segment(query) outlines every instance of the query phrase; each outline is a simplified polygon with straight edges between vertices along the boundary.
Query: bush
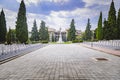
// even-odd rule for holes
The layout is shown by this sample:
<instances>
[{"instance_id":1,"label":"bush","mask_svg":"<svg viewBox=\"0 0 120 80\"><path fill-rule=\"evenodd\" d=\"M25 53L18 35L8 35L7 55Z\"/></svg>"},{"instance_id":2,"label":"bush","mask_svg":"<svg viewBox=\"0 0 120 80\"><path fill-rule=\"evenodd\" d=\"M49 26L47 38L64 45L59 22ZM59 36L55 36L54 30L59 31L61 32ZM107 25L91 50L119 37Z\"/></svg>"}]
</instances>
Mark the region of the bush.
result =
<instances>
[{"instance_id":1,"label":"bush","mask_svg":"<svg viewBox=\"0 0 120 80\"><path fill-rule=\"evenodd\" d=\"M48 40L43 40L45 41L41 41L41 43L48 43Z\"/></svg>"},{"instance_id":2,"label":"bush","mask_svg":"<svg viewBox=\"0 0 120 80\"><path fill-rule=\"evenodd\" d=\"M32 44L41 43L41 41L32 41L31 40Z\"/></svg>"},{"instance_id":3,"label":"bush","mask_svg":"<svg viewBox=\"0 0 120 80\"><path fill-rule=\"evenodd\" d=\"M73 40L72 43L78 43L83 42L83 40Z\"/></svg>"},{"instance_id":4,"label":"bush","mask_svg":"<svg viewBox=\"0 0 120 80\"><path fill-rule=\"evenodd\" d=\"M83 41L84 40L80 40L81 44Z\"/></svg>"}]
</instances>

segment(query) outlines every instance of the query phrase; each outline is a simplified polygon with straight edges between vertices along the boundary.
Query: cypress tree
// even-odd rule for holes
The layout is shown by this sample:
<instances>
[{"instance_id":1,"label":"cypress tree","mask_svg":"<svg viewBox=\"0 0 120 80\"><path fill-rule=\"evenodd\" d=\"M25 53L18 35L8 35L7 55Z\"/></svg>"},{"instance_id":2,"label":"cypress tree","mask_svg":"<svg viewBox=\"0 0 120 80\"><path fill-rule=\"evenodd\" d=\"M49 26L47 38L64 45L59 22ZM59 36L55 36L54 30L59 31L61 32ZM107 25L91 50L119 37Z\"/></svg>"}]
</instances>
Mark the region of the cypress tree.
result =
<instances>
[{"instance_id":1,"label":"cypress tree","mask_svg":"<svg viewBox=\"0 0 120 80\"><path fill-rule=\"evenodd\" d=\"M15 29L10 29L11 31L11 42L14 43L16 42L16 33Z\"/></svg>"},{"instance_id":2,"label":"cypress tree","mask_svg":"<svg viewBox=\"0 0 120 80\"><path fill-rule=\"evenodd\" d=\"M97 40L102 40L103 39L103 35L102 24L102 12L100 12L99 20L98 23L97 34L96 33Z\"/></svg>"},{"instance_id":3,"label":"cypress tree","mask_svg":"<svg viewBox=\"0 0 120 80\"><path fill-rule=\"evenodd\" d=\"M22 43L26 43L28 39L28 32L27 23L26 12L26 8L23 0L22 0L20 4L20 6L17 19L16 26L16 36L18 40Z\"/></svg>"},{"instance_id":4,"label":"cypress tree","mask_svg":"<svg viewBox=\"0 0 120 80\"><path fill-rule=\"evenodd\" d=\"M45 22L43 21L41 21L40 30L39 29L40 36L40 40L43 41L48 41L49 37L48 32L48 30L45 26Z\"/></svg>"},{"instance_id":5,"label":"cypress tree","mask_svg":"<svg viewBox=\"0 0 120 80\"><path fill-rule=\"evenodd\" d=\"M75 32L76 34L76 32L74 19L72 19L70 26L69 35L69 39L70 41L74 41L76 38Z\"/></svg>"},{"instance_id":6,"label":"cypress tree","mask_svg":"<svg viewBox=\"0 0 120 80\"><path fill-rule=\"evenodd\" d=\"M91 40L92 34L91 29L90 31L91 26L90 23L90 19L88 19L88 21L85 32L85 40Z\"/></svg>"},{"instance_id":7,"label":"cypress tree","mask_svg":"<svg viewBox=\"0 0 120 80\"><path fill-rule=\"evenodd\" d=\"M115 9L113 0L112 0L109 12L108 17L108 23L110 28L110 32L109 36L111 36L108 38L112 39L116 39L117 38L117 34L116 21L116 10Z\"/></svg>"},{"instance_id":8,"label":"cypress tree","mask_svg":"<svg viewBox=\"0 0 120 80\"><path fill-rule=\"evenodd\" d=\"M39 39L39 34L37 28L36 20L34 20L33 27L32 26L32 31L31 40L34 41L38 41Z\"/></svg>"},{"instance_id":9,"label":"cypress tree","mask_svg":"<svg viewBox=\"0 0 120 80\"><path fill-rule=\"evenodd\" d=\"M104 20L104 24L103 29L103 39L108 40L110 40L111 35L110 37L111 32L109 31L111 31L108 21L107 22L105 18Z\"/></svg>"},{"instance_id":10,"label":"cypress tree","mask_svg":"<svg viewBox=\"0 0 120 80\"><path fill-rule=\"evenodd\" d=\"M118 12L117 23L117 28L118 32L117 35L117 39L120 39L120 8Z\"/></svg>"},{"instance_id":11,"label":"cypress tree","mask_svg":"<svg viewBox=\"0 0 120 80\"><path fill-rule=\"evenodd\" d=\"M6 24L5 15L3 9L2 10L0 16L0 43L4 43L6 40L7 31Z\"/></svg>"},{"instance_id":12,"label":"cypress tree","mask_svg":"<svg viewBox=\"0 0 120 80\"><path fill-rule=\"evenodd\" d=\"M94 31L94 39L97 39L97 36L96 38L97 34L97 27Z\"/></svg>"}]
</instances>

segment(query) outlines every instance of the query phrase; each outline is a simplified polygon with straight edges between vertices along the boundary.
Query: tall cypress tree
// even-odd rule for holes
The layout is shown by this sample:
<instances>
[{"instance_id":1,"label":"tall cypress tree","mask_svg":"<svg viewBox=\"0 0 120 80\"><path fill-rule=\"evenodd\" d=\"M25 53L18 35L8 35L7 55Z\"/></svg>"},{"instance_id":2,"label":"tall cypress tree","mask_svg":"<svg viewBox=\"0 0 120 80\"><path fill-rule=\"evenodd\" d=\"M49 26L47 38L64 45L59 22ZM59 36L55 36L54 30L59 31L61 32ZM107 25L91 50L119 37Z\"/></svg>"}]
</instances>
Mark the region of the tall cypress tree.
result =
<instances>
[{"instance_id":1,"label":"tall cypress tree","mask_svg":"<svg viewBox=\"0 0 120 80\"><path fill-rule=\"evenodd\" d=\"M118 32L117 35L117 39L120 39L120 8L118 12L117 23L117 28Z\"/></svg>"},{"instance_id":2,"label":"tall cypress tree","mask_svg":"<svg viewBox=\"0 0 120 80\"><path fill-rule=\"evenodd\" d=\"M76 35L75 34L76 32L74 19L73 18L70 25L69 34L69 40L72 41L76 39Z\"/></svg>"},{"instance_id":3,"label":"tall cypress tree","mask_svg":"<svg viewBox=\"0 0 120 80\"><path fill-rule=\"evenodd\" d=\"M96 33L97 40L102 40L103 39L103 35L102 24L102 12L100 12L99 20L98 23L97 34Z\"/></svg>"},{"instance_id":4,"label":"tall cypress tree","mask_svg":"<svg viewBox=\"0 0 120 80\"><path fill-rule=\"evenodd\" d=\"M85 32L85 40L91 40L92 34L91 29L90 31L91 26L90 23L90 19L88 19L88 21Z\"/></svg>"},{"instance_id":5,"label":"tall cypress tree","mask_svg":"<svg viewBox=\"0 0 120 80\"><path fill-rule=\"evenodd\" d=\"M45 26L45 22L43 21L41 21L40 30L39 29L40 36L40 40L43 41L48 41L49 37L48 34L48 30Z\"/></svg>"},{"instance_id":6,"label":"tall cypress tree","mask_svg":"<svg viewBox=\"0 0 120 80\"><path fill-rule=\"evenodd\" d=\"M116 21L116 10L115 9L113 0L112 0L109 12L108 17L108 22L110 29L110 36L109 34L110 37L108 38L112 39L116 39L117 38L117 34Z\"/></svg>"},{"instance_id":7,"label":"tall cypress tree","mask_svg":"<svg viewBox=\"0 0 120 80\"><path fill-rule=\"evenodd\" d=\"M39 34L37 28L36 20L34 20L33 27L32 26L32 31L31 40L34 41L38 41L39 39Z\"/></svg>"},{"instance_id":8,"label":"tall cypress tree","mask_svg":"<svg viewBox=\"0 0 120 80\"><path fill-rule=\"evenodd\" d=\"M20 4L20 6L17 19L16 26L16 36L18 40L22 43L26 43L26 42L28 39L28 32L27 23L26 12L26 8L23 0L22 0Z\"/></svg>"},{"instance_id":9,"label":"tall cypress tree","mask_svg":"<svg viewBox=\"0 0 120 80\"><path fill-rule=\"evenodd\" d=\"M0 43L4 43L6 40L7 31L6 24L5 15L3 9L2 10L0 16Z\"/></svg>"}]
</instances>

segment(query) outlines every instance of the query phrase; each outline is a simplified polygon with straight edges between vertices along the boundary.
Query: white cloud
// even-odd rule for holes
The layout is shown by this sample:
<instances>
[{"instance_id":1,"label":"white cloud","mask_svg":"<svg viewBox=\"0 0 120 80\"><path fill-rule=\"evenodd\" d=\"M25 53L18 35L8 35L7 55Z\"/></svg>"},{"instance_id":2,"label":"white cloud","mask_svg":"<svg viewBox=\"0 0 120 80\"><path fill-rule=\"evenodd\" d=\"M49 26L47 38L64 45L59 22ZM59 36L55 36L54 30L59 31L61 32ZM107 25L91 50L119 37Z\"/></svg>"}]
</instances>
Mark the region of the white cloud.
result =
<instances>
[{"instance_id":1,"label":"white cloud","mask_svg":"<svg viewBox=\"0 0 120 80\"><path fill-rule=\"evenodd\" d=\"M5 17L6 18L6 25L7 25L7 29L9 29L9 26L10 28L15 29L15 22L16 22L17 13L7 9L4 9ZM2 11L0 10L0 11ZM1 8L0 8L1 9Z\"/></svg>"},{"instance_id":2,"label":"white cloud","mask_svg":"<svg viewBox=\"0 0 120 80\"><path fill-rule=\"evenodd\" d=\"M64 3L70 1L68 0L49 0L55 3Z\"/></svg>"},{"instance_id":3,"label":"white cloud","mask_svg":"<svg viewBox=\"0 0 120 80\"><path fill-rule=\"evenodd\" d=\"M38 28L40 27L41 20L44 20L46 22L46 26L50 26L49 27L57 29L58 30L61 26L62 30L68 29L66 28L69 28L70 24L72 18L74 18L76 23L75 26L76 24L77 29L84 29L86 25L87 21L87 18L94 18L96 16L98 16L97 12L95 10L91 10L88 8L78 8L72 11L61 11L57 12L55 11L51 11L51 13L50 14L46 16L46 15L37 14L33 13L27 13L27 21L28 25L28 29L30 32L33 26L33 22L35 18L36 19ZM7 28L9 28L10 27L15 29L17 14L18 13L7 9L4 9L5 15L6 16ZM94 13L94 16L93 15Z\"/></svg>"},{"instance_id":4,"label":"white cloud","mask_svg":"<svg viewBox=\"0 0 120 80\"><path fill-rule=\"evenodd\" d=\"M81 1L85 2L85 7L89 7L95 5L95 4L102 5L109 5L111 1L109 0L83 0Z\"/></svg>"},{"instance_id":5,"label":"white cloud","mask_svg":"<svg viewBox=\"0 0 120 80\"><path fill-rule=\"evenodd\" d=\"M70 27L70 23L73 17L75 20L75 24L77 29L81 29L84 30L86 26L87 22L87 19L90 18L94 18L99 15L99 12L95 10L92 10L88 8L78 8L72 11L60 11L58 12L52 11L50 15L46 17L46 21L50 26L51 27L56 28L54 29L59 29L61 26L63 30L69 28Z\"/></svg>"},{"instance_id":6,"label":"white cloud","mask_svg":"<svg viewBox=\"0 0 120 80\"><path fill-rule=\"evenodd\" d=\"M24 0L25 4L29 6L32 4L37 5L41 2L51 2L58 3L62 3L60 4L70 1L68 0ZM20 0L15 0L20 3L22 1Z\"/></svg>"},{"instance_id":7,"label":"white cloud","mask_svg":"<svg viewBox=\"0 0 120 80\"><path fill-rule=\"evenodd\" d=\"M112 1L112 0L82 0L85 4L85 7L89 7L94 5L98 5L99 7L102 6L110 6L110 5ZM114 2L115 4L116 9L120 8L120 0L113 0Z\"/></svg>"},{"instance_id":8,"label":"white cloud","mask_svg":"<svg viewBox=\"0 0 120 80\"><path fill-rule=\"evenodd\" d=\"M83 31L86 27L88 17L89 19L90 17L91 21L92 28L95 28L97 26L98 16L99 18L99 13L102 9L103 11L103 20L106 16L107 19L106 15L108 15L108 12L110 4L108 5L100 6L103 5L103 3L99 3L100 5L93 8L86 7L84 8L76 8L75 10L69 11L51 11L49 15L45 15L32 13L27 13L27 19L28 27L29 31L31 31L33 24L34 19L36 19L38 28L40 27L41 20L44 20L46 22L46 26L48 26L54 28L58 30L61 26L63 30L69 28L71 20L73 17L75 20L75 24L77 29L81 29ZM10 26L11 28L15 28L16 23L15 25L15 23L17 15L17 12L12 11L7 9L4 9L5 11L7 26L8 27ZM117 7L117 9L120 5L116 3L116 2L115 0L115 4ZM30 0L32 1L34 0Z\"/></svg>"}]
</instances>

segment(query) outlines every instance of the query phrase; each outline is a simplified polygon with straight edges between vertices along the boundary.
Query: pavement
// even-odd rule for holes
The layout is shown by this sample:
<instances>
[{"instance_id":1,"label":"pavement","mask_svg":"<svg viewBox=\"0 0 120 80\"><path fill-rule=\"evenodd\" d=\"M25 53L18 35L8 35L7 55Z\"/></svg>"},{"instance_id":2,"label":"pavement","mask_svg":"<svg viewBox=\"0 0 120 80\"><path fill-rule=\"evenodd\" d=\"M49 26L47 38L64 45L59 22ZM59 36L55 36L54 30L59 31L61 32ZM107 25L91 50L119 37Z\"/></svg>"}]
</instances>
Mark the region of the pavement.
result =
<instances>
[{"instance_id":1,"label":"pavement","mask_svg":"<svg viewBox=\"0 0 120 80\"><path fill-rule=\"evenodd\" d=\"M96 46L92 45L93 46L81 43L80 45L88 48L100 51L110 54L117 56L119 56L120 58L120 50L117 50L108 48Z\"/></svg>"},{"instance_id":2,"label":"pavement","mask_svg":"<svg viewBox=\"0 0 120 80\"><path fill-rule=\"evenodd\" d=\"M35 51L8 62L1 65L0 66L0 80L120 80L120 57L104 53L104 52L99 51L84 47L77 44L55 44L53 45L49 45L45 47ZM96 60L96 58L104 58L108 60Z\"/></svg>"}]
</instances>

